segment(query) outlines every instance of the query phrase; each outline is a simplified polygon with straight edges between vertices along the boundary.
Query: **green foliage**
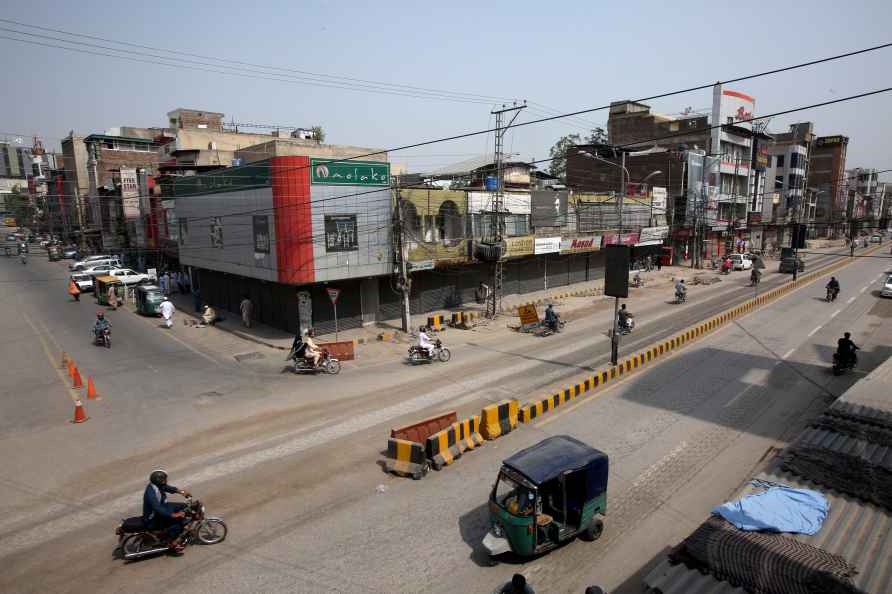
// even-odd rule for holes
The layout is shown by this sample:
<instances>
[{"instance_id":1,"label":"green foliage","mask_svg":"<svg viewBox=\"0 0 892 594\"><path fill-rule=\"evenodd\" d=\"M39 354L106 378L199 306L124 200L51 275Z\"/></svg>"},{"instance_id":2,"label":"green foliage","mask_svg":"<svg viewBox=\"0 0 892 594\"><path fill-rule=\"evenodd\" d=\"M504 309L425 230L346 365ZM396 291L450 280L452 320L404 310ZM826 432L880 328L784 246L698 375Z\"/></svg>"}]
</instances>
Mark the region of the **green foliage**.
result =
<instances>
[{"instance_id":1,"label":"green foliage","mask_svg":"<svg viewBox=\"0 0 892 594\"><path fill-rule=\"evenodd\" d=\"M551 148L549 152L549 157L551 161L549 172L553 175L561 179L561 181L566 182L566 154L568 149L580 144L607 144L607 133L602 127L596 127L583 139L580 134L572 134L561 137L557 141Z\"/></svg>"},{"instance_id":2,"label":"green foliage","mask_svg":"<svg viewBox=\"0 0 892 594\"><path fill-rule=\"evenodd\" d=\"M313 136L313 138L317 144L322 144L324 141L326 136L325 132L321 126L315 126L311 128Z\"/></svg>"}]
</instances>

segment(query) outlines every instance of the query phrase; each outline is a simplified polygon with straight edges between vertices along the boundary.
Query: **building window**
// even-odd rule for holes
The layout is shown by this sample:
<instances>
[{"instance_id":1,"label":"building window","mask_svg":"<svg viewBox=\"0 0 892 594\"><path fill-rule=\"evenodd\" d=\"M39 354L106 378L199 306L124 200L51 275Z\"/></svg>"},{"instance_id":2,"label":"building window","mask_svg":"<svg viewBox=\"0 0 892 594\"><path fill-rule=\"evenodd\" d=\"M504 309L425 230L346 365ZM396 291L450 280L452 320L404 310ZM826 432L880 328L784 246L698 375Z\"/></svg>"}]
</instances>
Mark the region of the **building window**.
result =
<instances>
[{"instance_id":1,"label":"building window","mask_svg":"<svg viewBox=\"0 0 892 594\"><path fill-rule=\"evenodd\" d=\"M777 175L775 178L775 188L782 188L784 184L784 176L782 175Z\"/></svg>"},{"instance_id":2,"label":"building window","mask_svg":"<svg viewBox=\"0 0 892 594\"><path fill-rule=\"evenodd\" d=\"M777 155L777 158L776 167L780 168L784 166L784 155Z\"/></svg>"},{"instance_id":3,"label":"building window","mask_svg":"<svg viewBox=\"0 0 892 594\"><path fill-rule=\"evenodd\" d=\"M790 174L788 177L788 188L800 188L802 181L802 176L794 174Z\"/></svg>"},{"instance_id":4,"label":"building window","mask_svg":"<svg viewBox=\"0 0 892 594\"><path fill-rule=\"evenodd\" d=\"M114 140L104 140L102 144L102 148L104 149L113 150L117 150L117 146Z\"/></svg>"},{"instance_id":5,"label":"building window","mask_svg":"<svg viewBox=\"0 0 892 594\"><path fill-rule=\"evenodd\" d=\"M800 168L801 154L796 152L792 152L790 156L790 168L797 169L795 168Z\"/></svg>"}]
</instances>

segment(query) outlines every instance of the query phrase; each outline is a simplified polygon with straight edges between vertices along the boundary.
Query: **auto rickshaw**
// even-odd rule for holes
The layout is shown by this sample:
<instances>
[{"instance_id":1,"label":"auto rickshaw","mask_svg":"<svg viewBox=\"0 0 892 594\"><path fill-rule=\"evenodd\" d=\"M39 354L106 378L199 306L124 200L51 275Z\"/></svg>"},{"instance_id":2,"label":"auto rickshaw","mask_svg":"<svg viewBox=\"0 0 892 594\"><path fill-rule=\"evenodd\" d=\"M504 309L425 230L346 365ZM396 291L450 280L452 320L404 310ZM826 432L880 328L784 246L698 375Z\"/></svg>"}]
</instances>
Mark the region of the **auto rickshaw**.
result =
<instances>
[{"instance_id":1,"label":"auto rickshaw","mask_svg":"<svg viewBox=\"0 0 892 594\"><path fill-rule=\"evenodd\" d=\"M160 306L163 301L163 295L159 286L151 285L141 285L136 288L135 298L136 302L136 309L138 313L148 316L155 316L160 315Z\"/></svg>"},{"instance_id":2,"label":"auto rickshaw","mask_svg":"<svg viewBox=\"0 0 892 594\"><path fill-rule=\"evenodd\" d=\"M47 247L48 261L60 261L62 258L62 252L60 247L56 245L49 245Z\"/></svg>"},{"instance_id":3,"label":"auto rickshaw","mask_svg":"<svg viewBox=\"0 0 892 594\"><path fill-rule=\"evenodd\" d=\"M537 555L554 548L578 535L585 540L594 540L601 536L607 504L608 455L565 434L548 438L515 454L504 461L489 500L491 528L483 541L492 561L495 556L510 552L522 557Z\"/></svg>"},{"instance_id":4,"label":"auto rickshaw","mask_svg":"<svg viewBox=\"0 0 892 594\"><path fill-rule=\"evenodd\" d=\"M112 305L108 300L108 290L109 286L114 286L115 293L119 304L124 297L124 292L126 288L119 278L103 275L94 277L94 293L96 298L97 304L108 306Z\"/></svg>"}]
</instances>

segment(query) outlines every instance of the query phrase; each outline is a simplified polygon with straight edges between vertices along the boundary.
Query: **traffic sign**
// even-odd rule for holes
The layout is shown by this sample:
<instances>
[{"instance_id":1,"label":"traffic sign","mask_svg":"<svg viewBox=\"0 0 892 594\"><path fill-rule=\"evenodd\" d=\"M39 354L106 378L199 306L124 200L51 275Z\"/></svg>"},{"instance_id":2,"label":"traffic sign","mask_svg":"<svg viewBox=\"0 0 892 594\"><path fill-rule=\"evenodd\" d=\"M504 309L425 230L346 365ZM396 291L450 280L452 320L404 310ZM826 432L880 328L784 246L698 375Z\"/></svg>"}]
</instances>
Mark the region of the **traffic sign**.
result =
<instances>
[{"instance_id":1,"label":"traffic sign","mask_svg":"<svg viewBox=\"0 0 892 594\"><path fill-rule=\"evenodd\" d=\"M336 288L327 288L326 290L330 299L332 304L336 304L338 300L341 290Z\"/></svg>"}]
</instances>

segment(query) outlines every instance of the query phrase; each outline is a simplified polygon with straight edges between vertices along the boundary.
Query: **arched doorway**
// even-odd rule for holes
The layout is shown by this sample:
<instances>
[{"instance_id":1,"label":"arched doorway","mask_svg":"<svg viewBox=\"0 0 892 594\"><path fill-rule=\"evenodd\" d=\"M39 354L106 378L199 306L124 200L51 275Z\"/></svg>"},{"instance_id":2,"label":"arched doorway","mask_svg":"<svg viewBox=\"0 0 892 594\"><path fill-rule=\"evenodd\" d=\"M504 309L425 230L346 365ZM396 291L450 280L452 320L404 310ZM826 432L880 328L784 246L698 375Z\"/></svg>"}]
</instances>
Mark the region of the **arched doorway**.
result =
<instances>
[{"instance_id":1,"label":"arched doorway","mask_svg":"<svg viewBox=\"0 0 892 594\"><path fill-rule=\"evenodd\" d=\"M438 236L444 245L451 246L455 245L463 239L463 219L455 202L446 199L440 206L437 217Z\"/></svg>"}]
</instances>

